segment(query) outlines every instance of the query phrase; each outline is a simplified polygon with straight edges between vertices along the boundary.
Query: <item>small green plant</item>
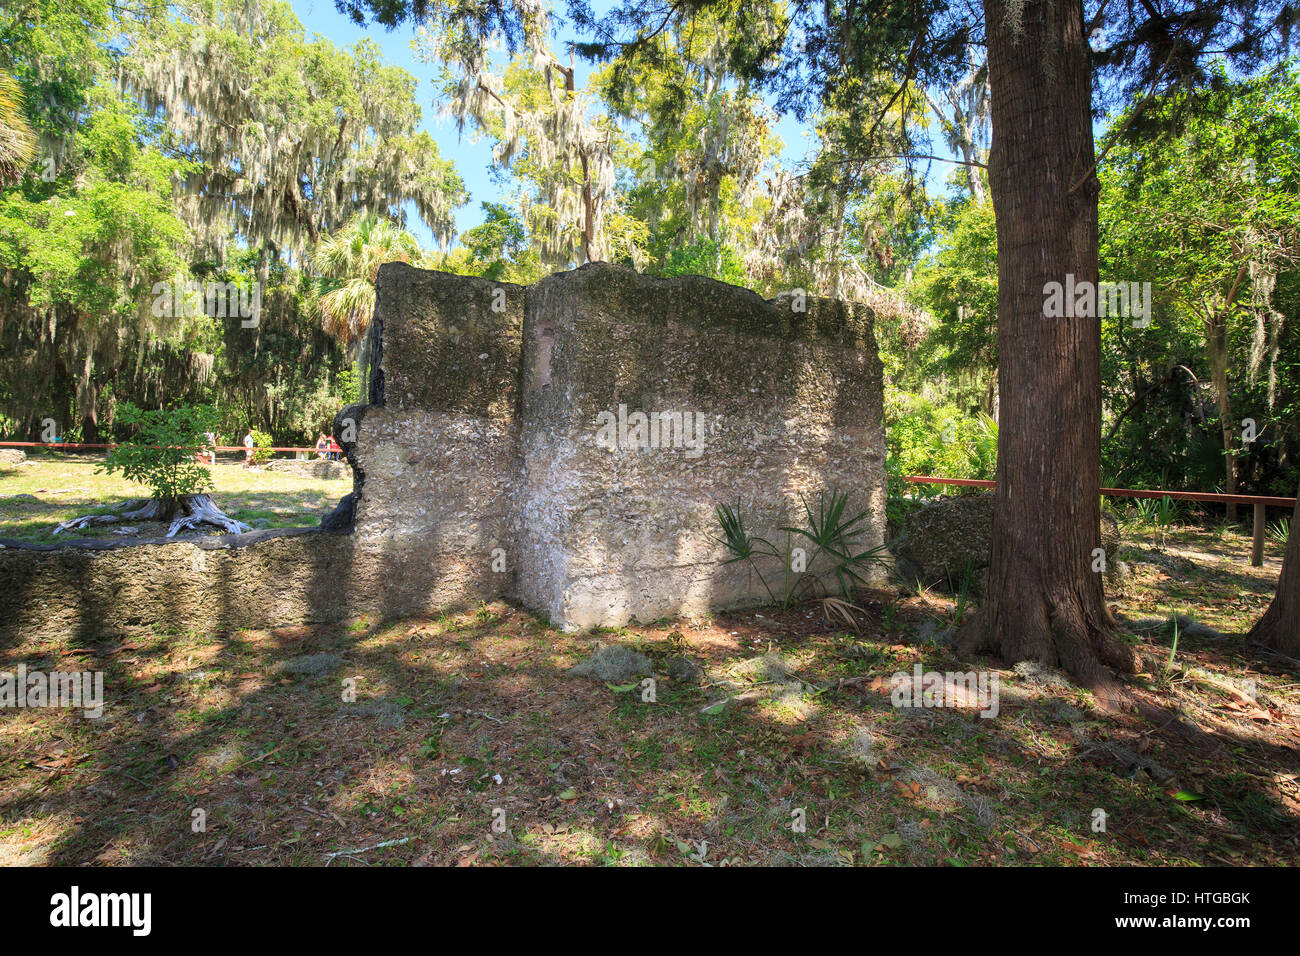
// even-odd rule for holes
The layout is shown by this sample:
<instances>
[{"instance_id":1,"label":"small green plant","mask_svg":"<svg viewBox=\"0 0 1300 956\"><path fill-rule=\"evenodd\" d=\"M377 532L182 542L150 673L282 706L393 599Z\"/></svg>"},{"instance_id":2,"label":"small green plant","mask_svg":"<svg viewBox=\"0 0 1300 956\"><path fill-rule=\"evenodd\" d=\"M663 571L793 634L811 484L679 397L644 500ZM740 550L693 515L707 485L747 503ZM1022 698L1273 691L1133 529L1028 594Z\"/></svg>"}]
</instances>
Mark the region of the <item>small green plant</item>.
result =
<instances>
[{"instance_id":1,"label":"small green plant","mask_svg":"<svg viewBox=\"0 0 1300 956\"><path fill-rule=\"evenodd\" d=\"M212 479L208 468L196 460L195 453L208 444L204 433L215 430L217 417L215 409L207 405L183 406L169 409L143 410L126 401L118 407L118 421L138 429L138 437L120 444L109 452L106 460L97 470L110 473L120 472L126 479L138 482L149 488L152 497L161 504L164 516L170 516L184 497L212 491Z\"/></svg>"},{"instance_id":2,"label":"small green plant","mask_svg":"<svg viewBox=\"0 0 1300 956\"><path fill-rule=\"evenodd\" d=\"M1155 544L1154 533L1159 532L1161 548L1164 547L1168 530L1176 524L1180 513L1178 504L1167 494L1158 499L1146 498L1134 500L1134 508L1136 515L1142 523L1150 526L1153 530L1153 548Z\"/></svg>"},{"instance_id":3,"label":"small green plant","mask_svg":"<svg viewBox=\"0 0 1300 956\"><path fill-rule=\"evenodd\" d=\"M274 453L271 449L274 445L273 439L267 433L254 429L250 431L254 440L253 462L259 466L271 458Z\"/></svg>"},{"instance_id":4,"label":"small green plant","mask_svg":"<svg viewBox=\"0 0 1300 956\"><path fill-rule=\"evenodd\" d=\"M973 560L968 559L956 595L956 602L952 612L951 624L955 627L960 627L971 603L970 598L975 586L976 576Z\"/></svg>"},{"instance_id":5,"label":"small green plant","mask_svg":"<svg viewBox=\"0 0 1300 956\"><path fill-rule=\"evenodd\" d=\"M1136 498L1133 503L1133 508L1136 516L1143 524L1154 525L1156 521L1157 505L1155 499L1143 498Z\"/></svg>"},{"instance_id":6,"label":"small green plant","mask_svg":"<svg viewBox=\"0 0 1300 956\"><path fill-rule=\"evenodd\" d=\"M1167 532L1173 527L1179 516L1178 505L1167 494L1159 500L1156 511L1156 524L1160 531L1162 550L1165 545Z\"/></svg>"},{"instance_id":7,"label":"small green plant","mask_svg":"<svg viewBox=\"0 0 1300 956\"><path fill-rule=\"evenodd\" d=\"M886 634L892 634L898 626L899 622L899 610L897 600L885 605L882 623L882 628Z\"/></svg>"},{"instance_id":8,"label":"small green plant","mask_svg":"<svg viewBox=\"0 0 1300 956\"><path fill-rule=\"evenodd\" d=\"M1288 543L1291 532L1291 522L1289 518L1283 517L1268 526L1267 531L1269 538L1278 544L1284 546Z\"/></svg>"},{"instance_id":9,"label":"small green plant","mask_svg":"<svg viewBox=\"0 0 1300 956\"><path fill-rule=\"evenodd\" d=\"M864 511L852 516L845 515L848 494L832 491L821 495L816 510L804 499L806 527L790 526L779 528L787 534L784 548L780 549L764 538L750 533L736 510L726 504L717 508L716 513L723 535L720 541L731 555L725 563L748 562L774 603L786 608L795 601L805 587L814 587L817 579L812 567L820 560L835 579L845 600L851 600L855 588L865 584L864 575L872 565L885 566L885 544L859 551L857 541L863 531L868 512ZM779 598L758 565L759 557L778 559L783 565L783 582ZM795 546L796 539L804 539L811 547L811 552Z\"/></svg>"}]
</instances>

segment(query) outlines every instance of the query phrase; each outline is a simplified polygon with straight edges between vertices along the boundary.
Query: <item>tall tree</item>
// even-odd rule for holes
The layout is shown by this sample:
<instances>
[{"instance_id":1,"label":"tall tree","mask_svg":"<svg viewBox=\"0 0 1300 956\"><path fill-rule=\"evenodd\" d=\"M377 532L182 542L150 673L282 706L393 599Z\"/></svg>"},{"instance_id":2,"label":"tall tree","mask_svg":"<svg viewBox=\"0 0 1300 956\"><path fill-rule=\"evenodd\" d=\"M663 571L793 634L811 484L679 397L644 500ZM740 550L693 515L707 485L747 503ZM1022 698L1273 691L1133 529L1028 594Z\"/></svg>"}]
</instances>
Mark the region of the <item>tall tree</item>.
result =
<instances>
[{"instance_id":1,"label":"tall tree","mask_svg":"<svg viewBox=\"0 0 1300 956\"><path fill-rule=\"evenodd\" d=\"M513 10L522 25L525 47L510 55L495 36L483 36L457 23L454 4L433 4L418 31L415 48L424 59L443 67L444 104L462 130L467 121L496 139L492 157L500 169L512 168L533 187L521 196L531 235L539 242L542 262L562 268L610 258L613 244L608 226L614 200L617 131L607 115L597 112L590 91L578 88L572 54L567 64L552 48L550 18L540 5L519 0Z\"/></svg>"},{"instance_id":2,"label":"tall tree","mask_svg":"<svg viewBox=\"0 0 1300 956\"><path fill-rule=\"evenodd\" d=\"M1298 490L1296 508L1290 526L1290 533L1276 594L1269 608L1247 636L1247 640L1294 658L1300 658L1300 490Z\"/></svg>"},{"instance_id":3,"label":"tall tree","mask_svg":"<svg viewBox=\"0 0 1300 956\"><path fill-rule=\"evenodd\" d=\"M312 256L312 264L322 276L325 289L318 302L324 329L344 343L353 344L364 336L374 311L376 296L374 284L380 266L387 262L409 262L419 258L421 250L418 243L410 233L397 227L390 221L372 214L364 214L356 217L342 229L318 244Z\"/></svg>"},{"instance_id":4,"label":"tall tree","mask_svg":"<svg viewBox=\"0 0 1300 956\"><path fill-rule=\"evenodd\" d=\"M166 121L168 146L199 163L185 181L180 211L199 244L212 247L219 256L232 236L300 258L317 239L340 228L358 212L376 212L405 224L408 203L436 236L448 243L453 235L453 209L465 200L464 188L451 163L442 159L432 138L416 130L422 113L414 98L415 78L402 69L384 65L377 45L366 39L344 52L322 38L310 39L288 4L277 0L180 0L173 14L131 23L118 75L125 90Z\"/></svg>"},{"instance_id":5,"label":"tall tree","mask_svg":"<svg viewBox=\"0 0 1300 956\"><path fill-rule=\"evenodd\" d=\"M1136 654L1115 635L1100 576L1092 570L1093 550L1099 546L1100 428L1100 322L1095 312L1064 320L1044 317L1044 287L1053 282L1098 283L1097 195L1094 176L1090 53L1080 5L1070 0L1043 0L1031 4L986 0L984 5L992 99L993 141L989 159L989 184L996 213L1001 414L992 550L986 593L974 620L963 629L959 644L964 653L987 648L1009 661L1034 660L1060 665L1087 683L1101 680L1103 663L1128 672L1137 670Z\"/></svg>"},{"instance_id":6,"label":"tall tree","mask_svg":"<svg viewBox=\"0 0 1300 956\"><path fill-rule=\"evenodd\" d=\"M967 189L976 204L983 203L987 197L982 169L986 166L988 141L990 129L990 93L988 83L988 65L980 56L976 47L972 45L967 48L968 71L962 78L939 93L927 93L926 98L932 112L938 121L946 143L950 149L960 154L963 163Z\"/></svg>"},{"instance_id":7,"label":"tall tree","mask_svg":"<svg viewBox=\"0 0 1300 956\"><path fill-rule=\"evenodd\" d=\"M1159 93L1204 80L1207 50L1226 56L1234 68L1252 71L1284 47L1298 11L1280 0L1087 0L1022 0L984 0L982 17L966 7L925 0L904 4L863 0L793 1L788 22L734 0L629 0L599 19L584 2L571 5L572 19L595 36L582 53L633 61L672 19L689 20L705 7L724 10L734 71L779 90L779 103L805 115L810 98L845 114L846 168L891 153L912 153L908 91L916 82L931 87L954 82L966 66L966 49L982 38L988 48L993 132L989 171L999 250L999 348L1002 421L989 588L979 612L961 633L961 648L1062 666L1088 685L1109 683L1105 665L1132 672L1138 659L1117 636L1091 556L1099 545L1100 407L1100 325L1095 314L1062 320L1046 317L1047 283L1098 282L1097 184L1092 125L1094 104ZM368 10L389 26L424 7L395 0L336 0L362 19ZM465 18L501 19L501 5L457 2ZM896 149L882 133L893 125L903 130ZM791 50L791 25L800 32L798 47Z\"/></svg>"}]
</instances>

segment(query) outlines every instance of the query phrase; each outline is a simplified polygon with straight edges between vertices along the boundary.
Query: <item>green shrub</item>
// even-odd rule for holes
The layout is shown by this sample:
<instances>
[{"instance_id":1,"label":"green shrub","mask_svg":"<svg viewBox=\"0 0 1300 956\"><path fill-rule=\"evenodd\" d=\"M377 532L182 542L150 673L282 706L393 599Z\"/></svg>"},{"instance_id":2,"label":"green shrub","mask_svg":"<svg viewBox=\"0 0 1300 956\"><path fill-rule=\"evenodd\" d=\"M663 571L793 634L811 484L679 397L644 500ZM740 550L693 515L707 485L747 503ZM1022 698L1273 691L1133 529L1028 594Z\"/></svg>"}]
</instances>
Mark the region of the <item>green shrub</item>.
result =
<instances>
[{"instance_id":1,"label":"green shrub","mask_svg":"<svg viewBox=\"0 0 1300 956\"><path fill-rule=\"evenodd\" d=\"M820 496L816 510L805 500L806 525L781 527L787 536L783 549L746 529L741 514L726 504L716 509L716 517L724 535L719 540L731 555L725 563L747 562L774 603L787 608L798 597L803 586L815 584L812 568L819 559L836 580L844 600L852 600L854 589L868 583L864 576L873 566L888 567L885 545L858 551L858 538L867 529L860 524L869 516L865 511L851 516L844 514L849 495L833 490ZM781 592L779 598L757 564L759 556L777 560L782 566ZM796 540L811 547L811 555L806 549L796 547Z\"/></svg>"},{"instance_id":2,"label":"green shrub","mask_svg":"<svg viewBox=\"0 0 1300 956\"><path fill-rule=\"evenodd\" d=\"M254 428L251 432L254 440L254 448L253 459L255 464L261 464L270 459L274 453L271 448L275 445L270 435Z\"/></svg>"},{"instance_id":3,"label":"green shrub","mask_svg":"<svg viewBox=\"0 0 1300 956\"><path fill-rule=\"evenodd\" d=\"M181 497L212 491L212 480L208 468L195 459L195 453L207 445L206 432L216 430L217 412L211 406L203 405L144 411L127 401L118 407L117 421L138 429L138 437L121 443L111 451L98 471L120 474L127 479L148 486L152 496L171 510Z\"/></svg>"}]
</instances>

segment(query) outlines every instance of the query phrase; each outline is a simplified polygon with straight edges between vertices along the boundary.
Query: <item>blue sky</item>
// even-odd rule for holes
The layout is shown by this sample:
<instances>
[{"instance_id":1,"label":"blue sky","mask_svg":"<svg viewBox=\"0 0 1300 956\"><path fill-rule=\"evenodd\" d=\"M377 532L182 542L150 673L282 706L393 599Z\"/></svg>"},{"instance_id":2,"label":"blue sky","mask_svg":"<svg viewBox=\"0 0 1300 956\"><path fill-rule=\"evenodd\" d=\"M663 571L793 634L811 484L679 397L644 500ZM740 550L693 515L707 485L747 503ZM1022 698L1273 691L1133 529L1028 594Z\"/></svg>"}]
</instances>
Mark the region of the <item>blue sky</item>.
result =
<instances>
[{"instance_id":1,"label":"blue sky","mask_svg":"<svg viewBox=\"0 0 1300 956\"><path fill-rule=\"evenodd\" d=\"M509 185L494 181L491 175L492 160L490 140L474 142L470 128L466 129L463 137L458 135L454 122L440 117L434 104L433 67L416 59L410 46L415 30L408 25L389 32L381 26L358 27L336 9L332 0L290 0L290 4L308 32L318 34L340 47L347 47L366 37L379 44L387 63L404 68L418 79L417 100L423 111L423 126L437 142L443 155L453 161L470 194L470 202L456 212L457 233L483 222L482 201L504 201ZM806 130L791 117L783 117L776 129L785 145L782 159L791 163L803 157L807 150L809 141ZM431 233L414 215L407 225L426 249L436 246ZM583 85L590 74L591 66L579 60L577 66L577 83ZM592 6L598 11L610 5L598 0ZM560 42L575 35L567 30L560 33Z\"/></svg>"},{"instance_id":2,"label":"blue sky","mask_svg":"<svg viewBox=\"0 0 1300 956\"><path fill-rule=\"evenodd\" d=\"M418 82L416 97L422 111L422 125L437 142L443 156L453 161L470 194L470 201L456 212L457 234L483 222L482 201L506 201L509 184L493 180L490 140L475 141L468 126L463 137L458 134L453 121L440 117L434 102L433 67L416 59L411 48L415 28L407 26L390 31L380 26L358 27L336 10L333 0L288 0L309 34L316 33L344 49L366 36L379 45L387 63L402 67L415 76ZM779 118L775 131L785 144L780 158L787 167L795 165L808 153L812 139L807 126L786 115ZM436 244L431 232L412 214L407 225L425 248L434 248ZM940 190L952 167L944 162L931 165L927 186L934 190ZM591 66L578 60L576 80L581 87L590 75ZM598 13L612 6L611 0L594 0L592 6ZM562 30L559 36L559 45L576 36L571 30ZM940 142L936 144L936 155L949 155Z\"/></svg>"}]
</instances>

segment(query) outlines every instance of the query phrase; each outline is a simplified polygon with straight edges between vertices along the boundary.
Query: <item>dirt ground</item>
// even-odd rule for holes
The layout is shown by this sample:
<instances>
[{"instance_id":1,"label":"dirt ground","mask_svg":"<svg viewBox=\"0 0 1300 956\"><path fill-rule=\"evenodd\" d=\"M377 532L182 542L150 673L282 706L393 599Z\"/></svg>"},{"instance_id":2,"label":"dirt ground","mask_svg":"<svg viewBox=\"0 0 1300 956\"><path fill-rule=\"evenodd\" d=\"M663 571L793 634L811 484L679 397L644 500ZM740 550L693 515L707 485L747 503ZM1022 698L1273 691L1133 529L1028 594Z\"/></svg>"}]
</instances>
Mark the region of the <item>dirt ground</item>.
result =
<instances>
[{"instance_id":1,"label":"dirt ground","mask_svg":"<svg viewBox=\"0 0 1300 956\"><path fill-rule=\"evenodd\" d=\"M1300 698L1296 662L1255 655L1233 634L1265 607L1277 576L1281 545L1271 542L1265 568L1249 568L1245 536L1186 527L1161 536L1131 524L1125 531L1133 583L1113 607L1130 622L1185 613L1175 649L1172 625L1130 626L1131 638L1149 665L1130 689L1161 717L1102 714L1089 695L1049 672L954 660L946 649L918 636L958 613L948 596L883 592L862 596L857 635L813 604L581 634L561 634L523 609L501 603L442 618L205 634L130 632L93 647L63 642L0 648L0 669L103 670L107 707L101 719L57 709L0 710L0 864L451 865L532 864L829 865L989 865L1293 864L1300 839ZM979 705L896 708L890 699L894 673L925 670L998 674L998 715L981 718ZM654 665L653 702L638 679L606 683L568 674L600 641L643 651ZM680 657L699 665L700 674L667 675Z\"/></svg>"}]
</instances>

